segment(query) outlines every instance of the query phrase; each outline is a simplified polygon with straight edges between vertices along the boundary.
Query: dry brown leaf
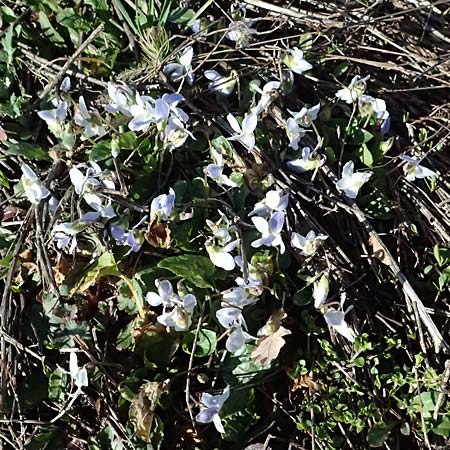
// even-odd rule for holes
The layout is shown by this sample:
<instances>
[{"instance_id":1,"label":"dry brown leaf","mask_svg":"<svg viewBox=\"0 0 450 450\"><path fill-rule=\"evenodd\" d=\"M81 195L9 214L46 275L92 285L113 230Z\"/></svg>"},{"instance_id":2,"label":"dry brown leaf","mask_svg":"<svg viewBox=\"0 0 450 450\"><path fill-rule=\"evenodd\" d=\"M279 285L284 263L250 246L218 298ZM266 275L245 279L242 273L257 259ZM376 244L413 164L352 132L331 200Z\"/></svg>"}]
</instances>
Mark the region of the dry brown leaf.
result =
<instances>
[{"instance_id":1,"label":"dry brown leaf","mask_svg":"<svg viewBox=\"0 0 450 450\"><path fill-rule=\"evenodd\" d=\"M291 331L287 329L282 326L280 326L274 333L261 339L260 340L256 349L252 353L252 360L257 364L262 365L266 365L270 364L273 360L277 358L281 349L285 344L283 336L290 335Z\"/></svg>"},{"instance_id":2,"label":"dry brown leaf","mask_svg":"<svg viewBox=\"0 0 450 450\"><path fill-rule=\"evenodd\" d=\"M58 258L57 264L53 268L54 275L55 281L58 286L62 284L67 274L69 273L73 266L73 258L72 256L61 253Z\"/></svg>"},{"instance_id":3,"label":"dry brown leaf","mask_svg":"<svg viewBox=\"0 0 450 450\"><path fill-rule=\"evenodd\" d=\"M161 395L167 391L167 389L163 382L148 382L141 386L138 392L134 397L129 408L129 418L133 426L138 437L145 442L150 443L151 430L156 407Z\"/></svg>"},{"instance_id":4,"label":"dry brown leaf","mask_svg":"<svg viewBox=\"0 0 450 450\"><path fill-rule=\"evenodd\" d=\"M321 390L321 386L316 382L314 380L311 376L307 375L301 375L294 380L294 383L291 390L294 392L298 390L304 389L308 389L312 392L318 392Z\"/></svg>"},{"instance_id":5,"label":"dry brown leaf","mask_svg":"<svg viewBox=\"0 0 450 450\"><path fill-rule=\"evenodd\" d=\"M172 241L170 229L166 225L162 223L158 223L158 220L155 216L150 223L145 237L148 243L154 247L167 249L171 247L170 246Z\"/></svg>"}]
</instances>

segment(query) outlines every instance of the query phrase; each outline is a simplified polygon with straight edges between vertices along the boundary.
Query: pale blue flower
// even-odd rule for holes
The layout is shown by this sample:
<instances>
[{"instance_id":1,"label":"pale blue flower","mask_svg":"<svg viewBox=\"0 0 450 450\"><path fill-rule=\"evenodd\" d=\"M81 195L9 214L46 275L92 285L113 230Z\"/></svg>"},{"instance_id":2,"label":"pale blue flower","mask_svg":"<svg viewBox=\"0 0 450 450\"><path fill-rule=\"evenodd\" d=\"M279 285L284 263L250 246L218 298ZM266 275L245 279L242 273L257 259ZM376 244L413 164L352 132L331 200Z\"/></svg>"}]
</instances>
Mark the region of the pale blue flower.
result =
<instances>
[{"instance_id":1,"label":"pale blue flower","mask_svg":"<svg viewBox=\"0 0 450 450\"><path fill-rule=\"evenodd\" d=\"M153 199L151 203L151 207L150 216L158 216L159 220L167 221L170 217L174 208L176 197L175 192L171 187L169 190L169 194L162 194Z\"/></svg>"},{"instance_id":2,"label":"pale blue flower","mask_svg":"<svg viewBox=\"0 0 450 450\"><path fill-rule=\"evenodd\" d=\"M170 77L172 82L177 82L185 78L188 84L192 85L194 80L194 75L192 69L193 50L192 46L188 46L190 47L185 48L181 54L178 63L171 63L166 66L163 70L164 74Z\"/></svg>"},{"instance_id":3,"label":"pale blue flower","mask_svg":"<svg viewBox=\"0 0 450 450\"><path fill-rule=\"evenodd\" d=\"M60 90L63 92L69 92L71 88L71 82L70 77L66 76L63 80L60 85Z\"/></svg>"},{"instance_id":4,"label":"pale blue flower","mask_svg":"<svg viewBox=\"0 0 450 450\"><path fill-rule=\"evenodd\" d=\"M158 294L154 292L148 292L146 295L146 300L150 305L155 307L163 305L164 309L174 307L179 300L179 296L174 293L172 285L169 280L156 280L155 285L158 290Z\"/></svg>"},{"instance_id":5,"label":"pale blue flower","mask_svg":"<svg viewBox=\"0 0 450 450\"><path fill-rule=\"evenodd\" d=\"M275 247L279 247L281 255L285 252L285 246L280 233L283 227L285 218L285 214L282 210L274 213L268 220L262 217L252 217L252 221L257 230L262 234L261 238L256 240L251 243L252 247L258 248L262 246Z\"/></svg>"},{"instance_id":6,"label":"pale blue flower","mask_svg":"<svg viewBox=\"0 0 450 450\"><path fill-rule=\"evenodd\" d=\"M200 423L208 423L213 422L215 427L219 433L224 433L224 430L219 413L225 403L229 397L230 393L230 389L228 385L220 395L214 395L203 393L201 397L201 400L203 407L196 417L196 421Z\"/></svg>"},{"instance_id":7,"label":"pale blue flower","mask_svg":"<svg viewBox=\"0 0 450 450\"><path fill-rule=\"evenodd\" d=\"M267 192L264 199L261 201L256 203L253 210L249 214L249 216L257 215L258 216L266 217L270 215L275 212L285 211L287 207L289 199L289 194L285 194L282 190L275 189Z\"/></svg>"}]
</instances>

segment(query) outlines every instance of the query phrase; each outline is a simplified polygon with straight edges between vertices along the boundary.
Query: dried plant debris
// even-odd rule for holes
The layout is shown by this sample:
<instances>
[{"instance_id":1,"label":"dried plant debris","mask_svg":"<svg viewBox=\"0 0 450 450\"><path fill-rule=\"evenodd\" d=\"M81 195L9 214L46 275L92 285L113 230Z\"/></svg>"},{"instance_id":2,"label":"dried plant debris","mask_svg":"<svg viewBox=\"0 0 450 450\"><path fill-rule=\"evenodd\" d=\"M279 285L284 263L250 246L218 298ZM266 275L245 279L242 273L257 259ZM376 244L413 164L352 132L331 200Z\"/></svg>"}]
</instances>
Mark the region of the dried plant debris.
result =
<instances>
[{"instance_id":1,"label":"dried plant debris","mask_svg":"<svg viewBox=\"0 0 450 450\"><path fill-rule=\"evenodd\" d=\"M407 1L383 2L190 1L101 0L52 2L31 0L25 3L6 1L0 7L0 272L3 285L0 309L0 448L9 449L143 450L148 449L288 449L447 448L450 444L450 404L445 400L449 378L450 196L449 121L450 76L448 2Z\"/></svg>"}]
</instances>

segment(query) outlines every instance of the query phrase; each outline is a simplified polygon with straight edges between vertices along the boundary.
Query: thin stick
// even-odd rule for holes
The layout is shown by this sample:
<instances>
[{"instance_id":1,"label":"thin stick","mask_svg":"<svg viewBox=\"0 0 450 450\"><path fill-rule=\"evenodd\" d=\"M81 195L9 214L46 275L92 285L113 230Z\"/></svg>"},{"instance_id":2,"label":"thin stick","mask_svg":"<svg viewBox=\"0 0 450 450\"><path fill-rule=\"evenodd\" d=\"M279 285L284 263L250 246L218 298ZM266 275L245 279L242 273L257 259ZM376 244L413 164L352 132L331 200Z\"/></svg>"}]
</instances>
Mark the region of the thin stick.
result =
<instances>
[{"instance_id":1,"label":"thin stick","mask_svg":"<svg viewBox=\"0 0 450 450\"><path fill-rule=\"evenodd\" d=\"M190 377L193 365L194 357L195 352L201 327L203 317L203 313L201 313L198 321L191 352L189 362L187 375L186 380L186 387L185 398L189 414L194 431L196 431L196 427L194 417L190 403Z\"/></svg>"},{"instance_id":2,"label":"thin stick","mask_svg":"<svg viewBox=\"0 0 450 450\"><path fill-rule=\"evenodd\" d=\"M91 34L80 46L74 53L67 61L60 70L55 77L45 88L39 97L29 108L30 109L34 108L37 104L43 100L58 83L66 73L70 66L76 59L87 47L97 36L104 28L104 24L100 24Z\"/></svg>"}]
</instances>

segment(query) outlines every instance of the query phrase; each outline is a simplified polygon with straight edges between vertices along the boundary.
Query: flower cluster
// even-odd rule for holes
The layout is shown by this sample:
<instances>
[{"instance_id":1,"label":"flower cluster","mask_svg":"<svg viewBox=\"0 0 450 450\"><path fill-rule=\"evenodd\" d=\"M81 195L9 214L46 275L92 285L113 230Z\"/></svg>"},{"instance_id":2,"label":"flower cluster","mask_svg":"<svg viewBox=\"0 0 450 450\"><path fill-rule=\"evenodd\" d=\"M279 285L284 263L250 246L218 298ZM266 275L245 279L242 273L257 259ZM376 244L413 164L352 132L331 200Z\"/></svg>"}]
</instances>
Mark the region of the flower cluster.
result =
<instances>
[{"instance_id":1,"label":"flower cluster","mask_svg":"<svg viewBox=\"0 0 450 450\"><path fill-rule=\"evenodd\" d=\"M177 294L175 294L171 283L167 280L156 280L155 283L159 293L151 292L147 293L146 299L149 304L154 307L158 307L162 305L163 309L163 313L156 318L158 322L167 327L172 328L176 331L187 331L191 325L192 321L192 315L197 302L196 297L192 294L185 294L182 298Z\"/></svg>"}]
</instances>

